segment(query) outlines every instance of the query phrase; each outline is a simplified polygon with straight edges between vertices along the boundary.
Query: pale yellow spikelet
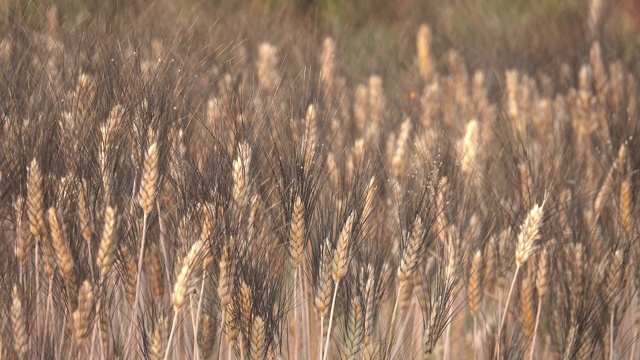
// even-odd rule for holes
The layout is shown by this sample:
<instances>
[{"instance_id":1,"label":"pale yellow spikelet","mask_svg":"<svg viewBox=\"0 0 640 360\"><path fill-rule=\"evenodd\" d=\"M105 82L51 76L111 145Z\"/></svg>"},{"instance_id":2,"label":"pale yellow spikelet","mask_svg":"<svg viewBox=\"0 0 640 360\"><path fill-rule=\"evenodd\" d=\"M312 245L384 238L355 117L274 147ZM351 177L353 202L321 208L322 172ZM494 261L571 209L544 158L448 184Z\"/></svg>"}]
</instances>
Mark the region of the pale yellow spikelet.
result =
<instances>
[{"instance_id":1,"label":"pale yellow spikelet","mask_svg":"<svg viewBox=\"0 0 640 360\"><path fill-rule=\"evenodd\" d=\"M265 347L266 343L265 338L266 333L265 324L263 320L260 316L256 316L253 320L251 328L250 355L250 360L263 360L265 355Z\"/></svg>"},{"instance_id":2,"label":"pale yellow spikelet","mask_svg":"<svg viewBox=\"0 0 640 360\"><path fill-rule=\"evenodd\" d=\"M80 185L78 190L77 201L77 213L80 226L81 234L86 243L90 245L93 234L93 222L91 218L89 213L88 186L87 181L83 179Z\"/></svg>"},{"instance_id":3,"label":"pale yellow spikelet","mask_svg":"<svg viewBox=\"0 0 640 360\"><path fill-rule=\"evenodd\" d=\"M304 216L304 206L300 197L297 195L294 205L292 214L290 234L290 254L292 261L292 265L293 269L297 269L302 260L304 252L304 235L305 231Z\"/></svg>"},{"instance_id":4,"label":"pale yellow spikelet","mask_svg":"<svg viewBox=\"0 0 640 360\"><path fill-rule=\"evenodd\" d=\"M38 239L42 236L45 227L43 213L44 196L42 193L42 175L40 172L40 168L35 158L33 160L27 169L27 213L29 220L29 228L33 236Z\"/></svg>"},{"instance_id":5,"label":"pale yellow spikelet","mask_svg":"<svg viewBox=\"0 0 640 360\"><path fill-rule=\"evenodd\" d=\"M628 236L631 232L632 228L632 222L631 215L633 203L633 195L632 191L631 182L628 177L622 181L620 189L620 198L619 202L620 206L619 210L620 222L622 229L624 234Z\"/></svg>"},{"instance_id":6,"label":"pale yellow spikelet","mask_svg":"<svg viewBox=\"0 0 640 360\"><path fill-rule=\"evenodd\" d=\"M145 267L150 279L152 293L155 301L160 302L164 298L165 288L165 276L163 270L163 266L157 246L154 244L150 244L148 250L145 254Z\"/></svg>"},{"instance_id":7,"label":"pale yellow spikelet","mask_svg":"<svg viewBox=\"0 0 640 360\"><path fill-rule=\"evenodd\" d=\"M368 105L369 113L368 112L369 118L367 123L365 120L366 139L377 139L380 134L380 128L384 118L386 106L386 99L384 95L382 78L376 74L369 77L369 89L368 93L369 97Z\"/></svg>"},{"instance_id":8,"label":"pale yellow spikelet","mask_svg":"<svg viewBox=\"0 0 640 360\"><path fill-rule=\"evenodd\" d=\"M233 163L233 188L232 192L233 198L238 206L241 207L246 205L248 201L248 184L251 155L251 149L248 143L243 143L238 146L238 153L236 158Z\"/></svg>"},{"instance_id":9,"label":"pale yellow spikelet","mask_svg":"<svg viewBox=\"0 0 640 360\"><path fill-rule=\"evenodd\" d=\"M112 267L115 257L115 251L117 248L118 243L116 240L114 235L116 226L116 211L111 206L107 206L104 213L104 222L101 240L96 260L96 263L100 272L101 281L105 281Z\"/></svg>"},{"instance_id":10,"label":"pale yellow spikelet","mask_svg":"<svg viewBox=\"0 0 640 360\"><path fill-rule=\"evenodd\" d=\"M479 126L477 119L472 119L467 125L460 152L462 157L461 162L461 169L463 173L469 175L475 170L477 154L480 138Z\"/></svg>"},{"instance_id":11,"label":"pale yellow spikelet","mask_svg":"<svg viewBox=\"0 0 640 360\"><path fill-rule=\"evenodd\" d=\"M428 80L432 77L435 68L431 53L431 43L432 33L430 27L426 24L422 24L418 30L416 42L418 63L420 74L424 80Z\"/></svg>"},{"instance_id":12,"label":"pale yellow spikelet","mask_svg":"<svg viewBox=\"0 0 640 360\"><path fill-rule=\"evenodd\" d=\"M172 295L172 302L175 313L178 313L181 309L185 302L189 293L194 290L198 276L198 269L202 269L201 264L199 263L205 250L204 243L201 241L196 241L191 247L187 255L183 259L177 276L175 282Z\"/></svg>"},{"instance_id":13,"label":"pale yellow spikelet","mask_svg":"<svg viewBox=\"0 0 640 360\"><path fill-rule=\"evenodd\" d=\"M248 330L251 324L252 312L252 293L251 289L246 282L242 280L239 287L239 291L240 295L241 327L246 330Z\"/></svg>"},{"instance_id":14,"label":"pale yellow spikelet","mask_svg":"<svg viewBox=\"0 0 640 360\"><path fill-rule=\"evenodd\" d=\"M407 148L412 129L412 125L410 119L406 119L401 125L401 126L398 138L396 141L394 154L391 160L391 164L394 176L399 177L404 172L405 168L406 161L405 157L407 150Z\"/></svg>"},{"instance_id":15,"label":"pale yellow spikelet","mask_svg":"<svg viewBox=\"0 0 640 360\"><path fill-rule=\"evenodd\" d=\"M202 226L199 239L205 242L208 240L215 226L217 220L216 215L215 205L211 203L207 203L205 204L199 204L201 214L202 222Z\"/></svg>"},{"instance_id":16,"label":"pale yellow spikelet","mask_svg":"<svg viewBox=\"0 0 640 360\"><path fill-rule=\"evenodd\" d=\"M230 275L232 272L230 268L231 264L230 262L231 258L231 246L229 241L223 246L223 250L219 265L219 272L217 289L217 293L220 300L220 304L221 308L225 308L229 304L231 300L231 283Z\"/></svg>"},{"instance_id":17,"label":"pale yellow spikelet","mask_svg":"<svg viewBox=\"0 0 640 360\"><path fill-rule=\"evenodd\" d=\"M538 293L538 296L541 300L547 294L549 290L550 262L548 251L545 247L540 253L538 257L538 263L536 275L536 285Z\"/></svg>"},{"instance_id":18,"label":"pale yellow spikelet","mask_svg":"<svg viewBox=\"0 0 640 360\"><path fill-rule=\"evenodd\" d=\"M25 201L23 197L18 197L14 202L15 221L16 243L16 256L20 263L24 266L33 249L34 243L34 238L28 228L29 225L27 219L25 219Z\"/></svg>"},{"instance_id":19,"label":"pale yellow spikelet","mask_svg":"<svg viewBox=\"0 0 640 360\"><path fill-rule=\"evenodd\" d=\"M468 285L468 300L470 312L473 317L477 316L480 310L482 299L482 287L483 265L482 251L477 249L472 259L471 267Z\"/></svg>"},{"instance_id":20,"label":"pale yellow spikelet","mask_svg":"<svg viewBox=\"0 0 640 360\"><path fill-rule=\"evenodd\" d=\"M368 222L370 222L373 220L369 218L373 212L374 208L374 204L377 187L375 184L375 177L376 176L372 177L367 185L365 193L365 203L363 209L363 219Z\"/></svg>"},{"instance_id":21,"label":"pale yellow spikelet","mask_svg":"<svg viewBox=\"0 0 640 360\"><path fill-rule=\"evenodd\" d=\"M234 343L239 335L239 329L235 319L234 312L236 307L235 303L231 302L226 308L224 321L225 321L226 336L228 343Z\"/></svg>"},{"instance_id":22,"label":"pale yellow spikelet","mask_svg":"<svg viewBox=\"0 0 640 360\"><path fill-rule=\"evenodd\" d=\"M278 84L278 69L277 71L278 60L277 51L275 47L268 43L260 43L258 50L258 59L256 64L259 82L261 86L266 92L274 92Z\"/></svg>"},{"instance_id":23,"label":"pale yellow spikelet","mask_svg":"<svg viewBox=\"0 0 640 360\"><path fill-rule=\"evenodd\" d=\"M539 231L542 224L544 210L543 212L544 202L541 205L535 204L525 219L518 237L518 241L516 247L516 263L518 267L525 263L534 252L536 247L536 242L539 237Z\"/></svg>"},{"instance_id":24,"label":"pale yellow spikelet","mask_svg":"<svg viewBox=\"0 0 640 360\"><path fill-rule=\"evenodd\" d=\"M75 265L66 235L64 224L60 220L59 212L52 206L47 213L52 242L58 265L63 278L69 288L71 295L76 293Z\"/></svg>"},{"instance_id":25,"label":"pale yellow spikelet","mask_svg":"<svg viewBox=\"0 0 640 360\"><path fill-rule=\"evenodd\" d=\"M94 298L93 287L89 281L85 280L79 290L78 297L78 308L73 313L73 323L75 334L75 338L78 345L82 345L92 329L92 322L91 317L93 312L94 302Z\"/></svg>"},{"instance_id":26,"label":"pale yellow spikelet","mask_svg":"<svg viewBox=\"0 0 640 360\"><path fill-rule=\"evenodd\" d=\"M349 309L345 342L345 355L347 359L355 359L360 351L363 337L364 323L364 316L361 302L358 296L353 296L349 305Z\"/></svg>"},{"instance_id":27,"label":"pale yellow spikelet","mask_svg":"<svg viewBox=\"0 0 640 360\"><path fill-rule=\"evenodd\" d=\"M312 163L316 149L316 140L317 142L316 133L316 125L317 111L314 105L312 103L308 108L306 113L305 120L305 131L303 144L304 144L303 152L304 160L304 165L307 170L312 166Z\"/></svg>"},{"instance_id":28,"label":"pale yellow spikelet","mask_svg":"<svg viewBox=\"0 0 640 360\"><path fill-rule=\"evenodd\" d=\"M598 41L593 42L589 52L591 67L592 65L595 84L595 88L598 95L602 94L605 89L608 80L607 77L606 70L603 63L602 56L601 47Z\"/></svg>"},{"instance_id":29,"label":"pale yellow spikelet","mask_svg":"<svg viewBox=\"0 0 640 360\"><path fill-rule=\"evenodd\" d=\"M367 122L369 106L368 105L369 90L368 87L362 84L356 86L354 93L354 101L353 112L354 120L359 131L363 132L365 130Z\"/></svg>"},{"instance_id":30,"label":"pale yellow spikelet","mask_svg":"<svg viewBox=\"0 0 640 360\"><path fill-rule=\"evenodd\" d=\"M334 282L341 280L346 275L349 256L349 245L354 221L355 213L351 213L345 223L339 236L334 254L332 265L332 277Z\"/></svg>"},{"instance_id":31,"label":"pale yellow spikelet","mask_svg":"<svg viewBox=\"0 0 640 360\"><path fill-rule=\"evenodd\" d=\"M322 87L323 94L328 101L331 101L330 97L333 91L334 86L335 68L335 41L330 37L326 37L323 42L320 60L320 83Z\"/></svg>"},{"instance_id":32,"label":"pale yellow spikelet","mask_svg":"<svg viewBox=\"0 0 640 360\"><path fill-rule=\"evenodd\" d=\"M198 339L198 343L201 353L202 358L206 360L207 359L211 358L214 351L215 333L215 319L211 315L207 314L203 314L200 326L200 333Z\"/></svg>"},{"instance_id":33,"label":"pale yellow spikelet","mask_svg":"<svg viewBox=\"0 0 640 360\"><path fill-rule=\"evenodd\" d=\"M607 289L608 287L607 295L611 297L610 302L610 307L615 308L619 302L621 297L624 280L624 254L623 250L618 249L613 255L613 260L610 266L609 273L609 278L607 282Z\"/></svg>"},{"instance_id":34,"label":"pale yellow spikelet","mask_svg":"<svg viewBox=\"0 0 640 360\"><path fill-rule=\"evenodd\" d=\"M146 151L142 172L139 194L139 204L143 211L145 216L149 216L154 206L156 197L159 177L158 170L158 142L154 131L150 131L148 136L149 146Z\"/></svg>"},{"instance_id":35,"label":"pale yellow spikelet","mask_svg":"<svg viewBox=\"0 0 640 360\"><path fill-rule=\"evenodd\" d=\"M156 323L155 327L151 341L149 355L151 360L162 360L166 349L166 338L167 326L165 317L161 316Z\"/></svg>"},{"instance_id":36,"label":"pale yellow spikelet","mask_svg":"<svg viewBox=\"0 0 640 360\"><path fill-rule=\"evenodd\" d=\"M365 348L370 345L374 329L374 300L376 296L375 291L375 280L374 276L372 272L373 268L371 266L371 271L368 272L369 275L366 282L365 287L365 310L364 323L363 344Z\"/></svg>"},{"instance_id":37,"label":"pale yellow spikelet","mask_svg":"<svg viewBox=\"0 0 640 360\"><path fill-rule=\"evenodd\" d=\"M458 268L458 264L460 260L458 252L458 236L454 235L454 237L451 237L445 244L445 248L447 256L447 264L445 272L446 276L446 280L449 284L453 284L457 280L456 275ZM454 234L457 234L457 230L455 228L453 224L450 227L449 233Z\"/></svg>"},{"instance_id":38,"label":"pale yellow spikelet","mask_svg":"<svg viewBox=\"0 0 640 360\"><path fill-rule=\"evenodd\" d=\"M519 74L517 70L508 70L505 76L505 80L507 96L507 113L512 121L517 121L519 114L518 94L519 84Z\"/></svg>"},{"instance_id":39,"label":"pale yellow spikelet","mask_svg":"<svg viewBox=\"0 0 640 360\"><path fill-rule=\"evenodd\" d=\"M520 163L518 167L520 174L521 188L522 202L524 207L529 208L531 205L531 194L533 190L533 183L531 175L529 168L526 163Z\"/></svg>"},{"instance_id":40,"label":"pale yellow spikelet","mask_svg":"<svg viewBox=\"0 0 640 360\"><path fill-rule=\"evenodd\" d=\"M486 246L485 251L485 260L483 273L482 277L483 281L483 287L485 290L485 292L490 289L494 284L496 279L497 255L497 249L496 238L492 236Z\"/></svg>"},{"instance_id":41,"label":"pale yellow spikelet","mask_svg":"<svg viewBox=\"0 0 640 360\"><path fill-rule=\"evenodd\" d=\"M605 207L613 190L614 180L614 176L617 171L617 163L614 162L607 175L597 194L595 199L594 206L595 215L600 216Z\"/></svg>"},{"instance_id":42,"label":"pale yellow spikelet","mask_svg":"<svg viewBox=\"0 0 640 360\"><path fill-rule=\"evenodd\" d=\"M535 323L535 307L534 302L533 287L528 277L524 277L521 285L520 302L520 307L523 324L523 330L525 335L527 339L532 339Z\"/></svg>"},{"instance_id":43,"label":"pale yellow spikelet","mask_svg":"<svg viewBox=\"0 0 640 360\"><path fill-rule=\"evenodd\" d=\"M121 274L121 278L127 300L132 303L135 301L137 270L137 265L128 247L123 244L120 247L120 252L123 265L123 270Z\"/></svg>"},{"instance_id":44,"label":"pale yellow spikelet","mask_svg":"<svg viewBox=\"0 0 640 360\"><path fill-rule=\"evenodd\" d=\"M21 299L20 294L16 285L14 285L12 295L11 318L11 323L13 330L13 347L20 359L26 359L29 349L29 343L24 310Z\"/></svg>"},{"instance_id":45,"label":"pale yellow spikelet","mask_svg":"<svg viewBox=\"0 0 640 360\"><path fill-rule=\"evenodd\" d=\"M319 273L319 277L315 293L316 291L314 302L315 309L321 318L325 318L328 313L333 289L333 282L331 272L332 256L331 245L327 237L322 247L322 250Z\"/></svg>"},{"instance_id":46,"label":"pale yellow spikelet","mask_svg":"<svg viewBox=\"0 0 640 360\"><path fill-rule=\"evenodd\" d=\"M588 26L589 36L593 37L597 36L598 29L601 23L607 2L606 0L591 0L590 2L587 23Z\"/></svg>"},{"instance_id":47,"label":"pale yellow spikelet","mask_svg":"<svg viewBox=\"0 0 640 360\"><path fill-rule=\"evenodd\" d=\"M55 260L51 246L48 241L43 241L46 231L46 227L44 217L44 206L43 183L43 178L38 163L34 157L27 169L27 212L30 230L32 235L38 243L41 249L44 269L47 277L51 278L53 276L55 267Z\"/></svg>"},{"instance_id":48,"label":"pale yellow spikelet","mask_svg":"<svg viewBox=\"0 0 640 360\"><path fill-rule=\"evenodd\" d=\"M422 220L419 216L416 216L411 231L408 243L403 251L397 273L400 284L404 284L413 274L416 267L424 233L424 228Z\"/></svg>"}]
</instances>

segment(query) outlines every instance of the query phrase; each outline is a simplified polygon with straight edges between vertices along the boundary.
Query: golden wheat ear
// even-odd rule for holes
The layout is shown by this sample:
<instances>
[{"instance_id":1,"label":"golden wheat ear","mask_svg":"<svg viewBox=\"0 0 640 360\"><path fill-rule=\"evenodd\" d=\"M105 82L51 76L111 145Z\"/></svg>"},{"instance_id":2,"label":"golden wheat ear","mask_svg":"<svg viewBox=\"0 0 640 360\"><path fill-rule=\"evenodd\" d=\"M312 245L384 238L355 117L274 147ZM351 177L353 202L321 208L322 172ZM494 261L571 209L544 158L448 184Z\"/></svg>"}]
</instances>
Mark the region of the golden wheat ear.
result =
<instances>
[{"instance_id":1,"label":"golden wheat ear","mask_svg":"<svg viewBox=\"0 0 640 360\"><path fill-rule=\"evenodd\" d=\"M11 319L11 323L13 331L13 347L19 359L26 359L29 352L29 343L25 315L20 294L16 285L14 285L12 293Z\"/></svg>"}]
</instances>

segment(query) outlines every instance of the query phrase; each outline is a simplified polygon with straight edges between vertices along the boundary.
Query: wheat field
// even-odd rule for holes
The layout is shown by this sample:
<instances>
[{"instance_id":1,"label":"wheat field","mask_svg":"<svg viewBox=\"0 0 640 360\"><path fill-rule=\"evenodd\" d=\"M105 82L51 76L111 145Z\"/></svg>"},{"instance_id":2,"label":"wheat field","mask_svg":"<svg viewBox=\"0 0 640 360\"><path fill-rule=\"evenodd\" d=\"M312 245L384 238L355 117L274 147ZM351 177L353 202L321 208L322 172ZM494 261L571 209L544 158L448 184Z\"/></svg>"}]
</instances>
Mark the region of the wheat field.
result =
<instances>
[{"instance_id":1,"label":"wheat field","mask_svg":"<svg viewBox=\"0 0 640 360\"><path fill-rule=\"evenodd\" d=\"M626 38L607 32L607 0L582 1L587 10L578 21L582 42L542 64L510 58L491 69L483 59L464 58L473 47L444 45L445 28L419 19L409 25L410 38L398 45L397 60L363 76L376 59L356 63L346 46L353 41L282 11L268 26L281 30L259 37L260 9L250 16L201 28L186 14L188 21L153 25L153 16L128 19L130 26L109 22L109 16L73 17L52 3L22 7L6 2L0 31L0 359L445 359L639 359L640 291L639 205L640 131L637 54ZM160 1L148 6L152 10L178 16L177 4ZM66 12L70 2L59 2Z\"/></svg>"}]
</instances>

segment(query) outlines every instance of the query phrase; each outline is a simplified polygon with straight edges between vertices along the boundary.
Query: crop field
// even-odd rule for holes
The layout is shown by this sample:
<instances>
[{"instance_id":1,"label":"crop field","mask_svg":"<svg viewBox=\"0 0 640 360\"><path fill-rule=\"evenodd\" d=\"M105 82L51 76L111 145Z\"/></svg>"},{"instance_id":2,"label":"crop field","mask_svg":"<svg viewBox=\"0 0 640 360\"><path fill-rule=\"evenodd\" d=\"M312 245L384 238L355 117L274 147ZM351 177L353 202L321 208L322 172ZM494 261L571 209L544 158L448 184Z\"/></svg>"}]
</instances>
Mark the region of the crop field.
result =
<instances>
[{"instance_id":1,"label":"crop field","mask_svg":"<svg viewBox=\"0 0 640 360\"><path fill-rule=\"evenodd\" d=\"M0 360L9 359L226 359L251 360L408 359L481 360L504 359L640 359L640 105L640 4L625 0L456 0L343 1L339 0L32 1L0 0Z\"/></svg>"}]
</instances>

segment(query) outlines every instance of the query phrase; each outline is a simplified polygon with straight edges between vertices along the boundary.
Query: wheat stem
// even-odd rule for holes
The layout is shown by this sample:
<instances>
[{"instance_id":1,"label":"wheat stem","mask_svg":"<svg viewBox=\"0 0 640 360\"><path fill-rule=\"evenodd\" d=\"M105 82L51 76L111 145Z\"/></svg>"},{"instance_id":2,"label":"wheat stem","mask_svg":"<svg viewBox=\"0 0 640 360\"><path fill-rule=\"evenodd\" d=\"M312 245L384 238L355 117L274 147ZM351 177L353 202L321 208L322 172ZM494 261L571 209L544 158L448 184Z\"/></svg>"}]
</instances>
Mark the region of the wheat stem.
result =
<instances>
[{"instance_id":1,"label":"wheat stem","mask_svg":"<svg viewBox=\"0 0 640 360\"><path fill-rule=\"evenodd\" d=\"M501 319L500 325L498 329L498 333L496 341L496 351L495 356L497 360L499 358L500 348L502 329L504 327L506 318L511 297L515 285L519 270L520 270L520 266L516 266L516 270L513 277L509 292L508 293L503 313Z\"/></svg>"},{"instance_id":2,"label":"wheat stem","mask_svg":"<svg viewBox=\"0 0 640 360\"><path fill-rule=\"evenodd\" d=\"M143 224L142 235L139 253L138 258L136 278L136 287L133 305L134 310L134 314L131 322L129 326L128 337L130 337L135 323L139 315L138 301L140 294L140 286L142 270L144 255L146 240L147 216L145 213L143 216Z\"/></svg>"},{"instance_id":3,"label":"wheat stem","mask_svg":"<svg viewBox=\"0 0 640 360\"><path fill-rule=\"evenodd\" d=\"M298 314L297 308L296 299L295 301L297 290L297 266L294 270L294 288L292 292L292 303L294 307L293 311L294 311L293 317L294 319L294 325L293 344L294 348L293 359L296 360L298 359L298 319L297 312Z\"/></svg>"},{"instance_id":4,"label":"wheat stem","mask_svg":"<svg viewBox=\"0 0 640 360\"><path fill-rule=\"evenodd\" d=\"M531 346L531 350L529 360L533 360L534 358L536 343L537 332L539 324L540 315L541 311L542 299L543 298L539 297L538 302L536 317L533 335Z\"/></svg>"},{"instance_id":5,"label":"wheat stem","mask_svg":"<svg viewBox=\"0 0 640 360\"><path fill-rule=\"evenodd\" d=\"M204 289L207 272L205 269L203 273L201 285L200 290L197 310L194 328L194 341L193 350L195 359L198 360L199 358L199 354L197 350L198 348L197 344L198 330L199 321L201 313L202 307Z\"/></svg>"},{"instance_id":6,"label":"wheat stem","mask_svg":"<svg viewBox=\"0 0 640 360\"><path fill-rule=\"evenodd\" d=\"M327 337L326 342L324 348L322 360L326 360L329 348L331 336L332 324L333 317L335 306L335 302L336 300L338 287L341 279L338 279L335 284L330 313L328 326L327 333Z\"/></svg>"},{"instance_id":7,"label":"wheat stem","mask_svg":"<svg viewBox=\"0 0 640 360\"><path fill-rule=\"evenodd\" d=\"M223 336L224 327L226 320L226 312L227 310L225 306L222 310L221 315L219 331L220 331L218 337L217 335L218 340L217 349L217 359L221 359L222 340ZM227 350L230 354L231 350L231 349ZM229 346L230 348L230 343Z\"/></svg>"},{"instance_id":8,"label":"wheat stem","mask_svg":"<svg viewBox=\"0 0 640 360\"><path fill-rule=\"evenodd\" d=\"M171 329L165 352L164 358L162 359L167 360L169 357L170 350L171 348L171 344L177 327L178 315L178 311L174 311L174 315L173 317Z\"/></svg>"},{"instance_id":9,"label":"wheat stem","mask_svg":"<svg viewBox=\"0 0 640 360\"><path fill-rule=\"evenodd\" d=\"M610 345L609 360L613 360L614 358L614 330L615 310L615 306L611 313L610 318L610 337L609 342L610 340Z\"/></svg>"},{"instance_id":10,"label":"wheat stem","mask_svg":"<svg viewBox=\"0 0 640 360\"><path fill-rule=\"evenodd\" d=\"M319 360L322 360L323 356L323 350L322 346L323 342L324 324L324 316L321 315L320 318L320 330L318 346L320 347L318 348L319 354Z\"/></svg>"},{"instance_id":11,"label":"wheat stem","mask_svg":"<svg viewBox=\"0 0 640 360\"><path fill-rule=\"evenodd\" d=\"M393 307L392 314L389 327L389 332L387 338L387 344L385 348L388 354L391 350L391 347L393 343L394 331L394 325L400 297L401 297L401 292L404 285L404 281L401 281L396 295L396 299Z\"/></svg>"}]
</instances>

